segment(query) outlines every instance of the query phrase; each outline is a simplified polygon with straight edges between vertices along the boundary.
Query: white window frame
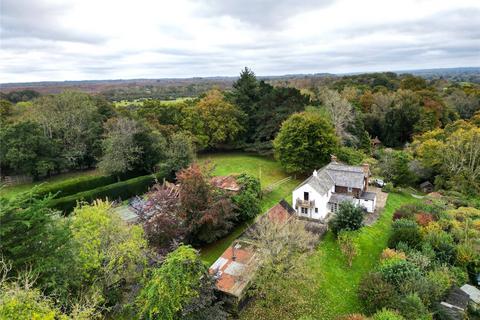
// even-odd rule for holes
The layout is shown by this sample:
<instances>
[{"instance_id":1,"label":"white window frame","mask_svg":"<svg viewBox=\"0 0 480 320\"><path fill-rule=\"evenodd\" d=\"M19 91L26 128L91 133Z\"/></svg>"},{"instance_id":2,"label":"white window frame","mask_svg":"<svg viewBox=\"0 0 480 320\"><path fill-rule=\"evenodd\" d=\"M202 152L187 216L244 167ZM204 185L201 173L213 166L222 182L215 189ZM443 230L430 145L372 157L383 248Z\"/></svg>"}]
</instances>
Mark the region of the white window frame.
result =
<instances>
[{"instance_id":1,"label":"white window frame","mask_svg":"<svg viewBox=\"0 0 480 320\"><path fill-rule=\"evenodd\" d=\"M353 191L353 188L351 187L347 187L347 192L349 192L349 193Z\"/></svg>"}]
</instances>

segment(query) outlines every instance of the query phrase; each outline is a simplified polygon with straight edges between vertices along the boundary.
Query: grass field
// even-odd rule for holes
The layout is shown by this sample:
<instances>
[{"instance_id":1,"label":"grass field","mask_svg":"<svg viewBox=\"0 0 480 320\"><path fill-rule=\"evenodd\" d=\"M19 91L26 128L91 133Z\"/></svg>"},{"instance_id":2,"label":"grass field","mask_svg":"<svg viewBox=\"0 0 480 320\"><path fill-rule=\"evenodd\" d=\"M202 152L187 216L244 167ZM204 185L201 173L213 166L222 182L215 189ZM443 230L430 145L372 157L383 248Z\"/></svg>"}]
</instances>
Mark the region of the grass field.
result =
<instances>
[{"instance_id":1,"label":"grass field","mask_svg":"<svg viewBox=\"0 0 480 320\"><path fill-rule=\"evenodd\" d=\"M82 177L89 176L94 176L102 174L96 170L89 170L85 171L82 171L66 173L57 175L53 177L41 181L37 181L30 183L22 184L9 187L0 187L0 196L8 198L12 197L19 193L23 192L28 191L38 184L47 185L54 184L59 182L63 182L69 179Z\"/></svg>"},{"instance_id":2,"label":"grass field","mask_svg":"<svg viewBox=\"0 0 480 320\"><path fill-rule=\"evenodd\" d=\"M358 256L354 259L352 268L348 268L332 233L328 232L318 246L315 252L308 258L307 269L310 273L311 281L296 283L302 287L300 291L305 296L301 299L308 304L307 310L308 319L321 319L326 320L335 319L339 316L354 313L362 313L362 306L357 296L357 287L362 277L376 266L380 253L386 246L390 231L393 212L403 204L418 201L410 195L398 194L390 194L383 214L373 226L361 228L356 238L360 251ZM258 314L279 314L273 310L269 312L258 312L258 306L254 304L245 311L242 318L247 319L257 319ZM301 310L292 310L292 314L302 314ZM280 319L291 319L291 315L286 314ZM274 319L268 317L264 319Z\"/></svg>"},{"instance_id":3,"label":"grass field","mask_svg":"<svg viewBox=\"0 0 480 320\"><path fill-rule=\"evenodd\" d=\"M242 153L221 153L219 154L213 154L203 155L199 157L199 162L202 163L210 162L213 167L213 175L219 176L224 175L246 173L250 174L259 178L263 188L288 176L275 160L264 157ZM253 221L251 221L238 226L227 236L219 240L200 249L200 253L203 261L210 266L224 251ZM262 212L265 212L283 198L290 202L291 200L291 191L299 184L299 180L292 179L264 196L261 202Z\"/></svg>"}]
</instances>

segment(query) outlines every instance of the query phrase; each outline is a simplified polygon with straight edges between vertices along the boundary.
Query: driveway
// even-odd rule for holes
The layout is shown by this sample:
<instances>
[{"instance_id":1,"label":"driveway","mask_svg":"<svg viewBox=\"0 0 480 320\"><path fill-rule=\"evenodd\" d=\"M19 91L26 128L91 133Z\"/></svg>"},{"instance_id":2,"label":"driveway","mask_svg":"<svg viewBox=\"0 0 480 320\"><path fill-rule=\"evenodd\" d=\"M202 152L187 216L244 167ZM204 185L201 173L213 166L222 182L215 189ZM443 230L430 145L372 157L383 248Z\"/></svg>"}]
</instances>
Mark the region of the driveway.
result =
<instances>
[{"instance_id":1,"label":"driveway","mask_svg":"<svg viewBox=\"0 0 480 320\"><path fill-rule=\"evenodd\" d=\"M380 188L372 186L368 187L368 191L377 193L376 194L376 207L374 212L370 214L365 215L364 222L365 225L369 226L373 224L374 224L379 217L381 213L382 213L387 201L388 193L383 192Z\"/></svg>"}]
</instances>

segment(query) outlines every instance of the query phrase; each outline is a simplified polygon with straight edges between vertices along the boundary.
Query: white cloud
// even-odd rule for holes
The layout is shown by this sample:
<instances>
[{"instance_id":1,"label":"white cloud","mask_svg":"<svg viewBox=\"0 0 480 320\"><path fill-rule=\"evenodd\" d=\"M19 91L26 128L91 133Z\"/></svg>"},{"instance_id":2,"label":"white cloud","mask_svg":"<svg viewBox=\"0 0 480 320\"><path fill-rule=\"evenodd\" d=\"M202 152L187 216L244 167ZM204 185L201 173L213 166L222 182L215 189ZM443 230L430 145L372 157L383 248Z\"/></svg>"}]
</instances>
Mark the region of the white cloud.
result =
<instances>
[{"instance_id":1,"label":"white cloud","mask_svg":"<svg viewBox=\"0 0 480 320\"><path fill-rule=\"evenodd\" d=\"M289 0L248 1L218 0L178 0L174 1L136 0L1 0L0 82L127 78L145 78L236 75L243 66L251 66L259 75L273 75L294 73L377 71L419 68L466 66L480 66L480 2L476 0L400 0L396 1L374 0L330 0L301 2Z\"/></svg>"}]
</instances>

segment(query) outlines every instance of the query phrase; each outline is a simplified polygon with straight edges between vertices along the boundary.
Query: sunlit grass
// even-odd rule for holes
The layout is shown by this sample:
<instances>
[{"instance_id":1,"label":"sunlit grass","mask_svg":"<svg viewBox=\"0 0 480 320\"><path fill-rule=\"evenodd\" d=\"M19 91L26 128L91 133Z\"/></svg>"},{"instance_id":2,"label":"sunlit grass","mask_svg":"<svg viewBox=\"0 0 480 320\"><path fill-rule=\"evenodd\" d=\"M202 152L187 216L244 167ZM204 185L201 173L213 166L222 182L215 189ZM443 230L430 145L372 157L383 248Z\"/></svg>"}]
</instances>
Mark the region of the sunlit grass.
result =
<instances>
[{"instance_id":1,"label":"sunlit grass","mask_svg":"<svg viewBox=\"0 0 480 320\"><path fill-rule=\"evenodd\" d=\"M303 305L304 310L291 310L293 314L304 314L309 319L322 319L326 320L337 319L341 315L363 312L362 305L357 296L357 288L362 277L376 266L381 252L386 247L390 231L393 212L403 204L418 201L418 200L409 195L393 193L389 195L386 206L383 213L375 224L369 227L363 227L357 234L356 238L360 251L358 256L354 259L352 267L349 268L339 248L332 232L328 232L322 240L315 251L307 260L307 269L309 273L310 280L293 284L300 287L303 294L302 300L306 302L307 308ZM244 313L242 319L257 319L258 314L268 315L265 319L291 319L291 315L287 314L279 318L277 312L271 308L268 312L255 312L259 306L254 303Z\"/></svg>"},{"instance_id":2,"label":"sunlit grass","mask_svg":"<svg viewBox=\"0 0 480 320\"><path fill-rule=\"evenodd\" d=\"M213 170L212 174L216 176L224 175L247 173L260 178L262 189L277 181L289 176L284 172L279 164L275 160L260 156L241 153L220 153L218 154L212 154L204 155L199 157L199 162L203 164L208 161L213 166ZM211 265L230 245L253 221L248 221L238 226L227 236L199 249L202 259L207 265ZM291 203L291 191L299 184L299 180L292 179L276 188L271 192L265 195L261 200L262 214L282 199L284 199Z\"/></svg>"}]
</instances>

